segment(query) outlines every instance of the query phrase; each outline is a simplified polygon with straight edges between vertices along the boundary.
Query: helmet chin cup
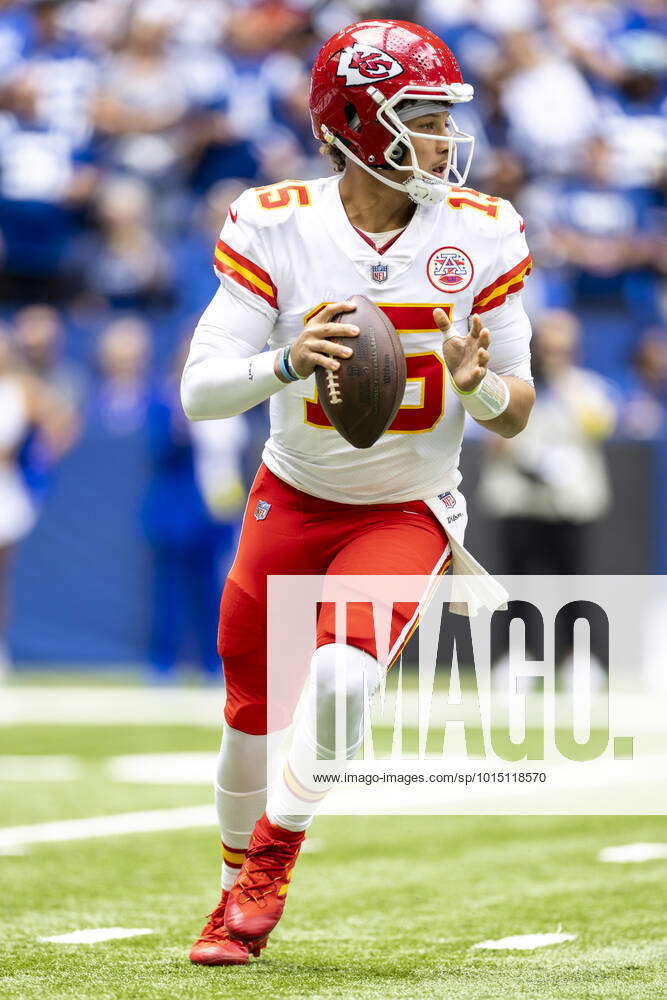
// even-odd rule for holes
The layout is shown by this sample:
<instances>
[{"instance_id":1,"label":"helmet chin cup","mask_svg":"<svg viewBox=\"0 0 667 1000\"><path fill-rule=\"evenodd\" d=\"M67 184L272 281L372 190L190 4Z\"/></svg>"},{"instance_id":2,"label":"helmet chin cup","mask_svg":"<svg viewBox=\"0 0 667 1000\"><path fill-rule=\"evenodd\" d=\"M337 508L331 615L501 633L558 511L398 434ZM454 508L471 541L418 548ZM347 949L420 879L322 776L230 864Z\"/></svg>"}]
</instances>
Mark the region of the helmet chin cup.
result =
<instances>
[{"instance_id":1,"label":"helmet chin cup","mask_svg":"<svg viewBox=\"0 0 667 1000\"><path fill-rule=\"evenodd\" d=\"M412 201L418 204L436 204L445 199L449 189L449 185L433 180L433 181L413 174L401 184Z\"/></svg>"}]
</instances>

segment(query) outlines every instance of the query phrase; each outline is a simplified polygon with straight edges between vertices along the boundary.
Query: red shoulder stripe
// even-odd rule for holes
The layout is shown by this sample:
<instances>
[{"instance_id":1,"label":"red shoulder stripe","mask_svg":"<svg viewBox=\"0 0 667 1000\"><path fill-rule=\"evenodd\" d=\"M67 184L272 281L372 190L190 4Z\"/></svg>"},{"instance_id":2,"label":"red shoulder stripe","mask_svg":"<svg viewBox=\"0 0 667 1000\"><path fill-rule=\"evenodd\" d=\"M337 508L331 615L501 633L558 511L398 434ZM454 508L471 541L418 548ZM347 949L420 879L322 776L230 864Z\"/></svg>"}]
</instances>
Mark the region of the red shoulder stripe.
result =
<instances>
[{"instance_id":1,"label":"red shoulder stripe","mask_svg":"<svg viewBox=\"0 0 667 1000\"><path fill-rule=\"evenodd\" d=\"M277 289L267 271L248 258L244 256L220 239L215 246L239 264L246 268L263 281L272 286L275 293L277 296Z\"/></svg>"},{"instance_id":2,"label":"red shoulder stripe","mask_svg":"<svg viewBox=\"0 0 667 1000\"><path fill-rule=\"evenodd\" d=\"M475 296L471 312L483 312L502 304L508 294L518 291L523 285L523 280L530 272L532 268L532 259L530 254L513 268L499 277Z\"/></svg>"},{"instance_id":3,"label":"red shoulder stripe","mask_svg":"<svg viewBox=\"0 0 667 1000\"><path fill-rule=\"evenodd\" d=\"M526 258L509 271L501 275L494 281L475 296L475 302L481 302L490 296L491 293L500 286L509 282L533 263L530 254Z\"/></svg>"},{"instance_id":4,"label":"red shoulder stripe","mask_svg":"<svg viewBox=\"0 0 667 1000\"><path fill-rule=\"evenodd\" d=\"M257 294L275 308L277 308L277 288L268 273L248 258L239 253L223 241L218 239L214 256L214 265L218 272L226 275L241 285Z\"/></svg>"},{"instance_id":5,"label":"red shoulder stripe","mask_svg":"<svg viewBox=\"0 0 667 1000\"><path fill-rule=\"evenodd\" d=\"M482 314L500 306L505 302L508 296L517 292L523 288L525 283L522 277L506 288L494 298L487 302L482 306L478 306L472 310L478 314Z\"/></svg>"},{"instance_id":6,"label":"red shoulder stripe","mask_svg":"<svg viewBox=\"0 0 667 1000\"><path fill-rule=\"evenodd\" d=\"M246 278L235 269L224 262L216 260L214 266L218 272L227 276L243 287L257 295L263 299L274 308L278 308L275 296L269 294L252 282Z\"/></svg>"}]
</instances>

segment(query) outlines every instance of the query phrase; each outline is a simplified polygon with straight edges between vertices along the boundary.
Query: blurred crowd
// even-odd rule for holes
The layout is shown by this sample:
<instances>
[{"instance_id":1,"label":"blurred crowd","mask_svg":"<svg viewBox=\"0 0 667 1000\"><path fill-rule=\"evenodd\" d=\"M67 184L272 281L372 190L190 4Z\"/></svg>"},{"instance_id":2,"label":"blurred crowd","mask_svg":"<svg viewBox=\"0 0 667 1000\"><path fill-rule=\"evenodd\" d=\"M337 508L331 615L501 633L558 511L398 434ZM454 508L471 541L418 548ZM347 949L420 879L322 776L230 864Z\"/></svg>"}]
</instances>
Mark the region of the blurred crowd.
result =
<instances>
[{"instance_id":1,"label":"blurred crowd","mask_svg":"<svg viewBox=\"0 0 667 1000\"><path fill-rule=\"evenodd\" d=\"M322 40L341 26L365 16L399 17L425 24L451 44L477 94L474 104L457 109L457 123L478 138L471 185L510 198L525 216L536 265L528 300L534 316L549 307L575 310L584 324L583 360L632 391L655 356L650 346L661 337L667 315L667 4L664 0L421 0L390 3L298 0L258 3L229 0L0 0L0 302L6 312L22 302L50 301L62 308L69 341L77 341L76 324L95 329L106 311L140 311L151 328L157 363L165 362L187 321L204 305L211 293L210 253L228 203L245 186L319 174L325 168L311 134L307 103L309 65Z\"/></svg>"},{"instance_id":2,"label":"blurred crowd","mask_svg":"<svg viewBox=\"0 0 667 1000\"><path fill-rule=\"evenodd\" d=\"M229 0L0 0L0 322L0 386L9 400L10 372L33 401L0 435L0 455L15 454L33 504L46 491L55 462L97 428L114 437L147 426L155 480L144 509L147 536L158 546L181 529L156 523L160 485L190 476L214 521L239 505L239 453L265 431L263 417L240 422L228 443L199 439L181 423L174 391L183 344L215 288L210 255L229 204L245 186L319 175L327 170L311 133L308 109L309 68L321 41L344 25L368 17L397 17L426 25L451 45L476 93L475 101L456 110L457 125L478 138L470 185L511 199L524 216L535 264L525 301L545 344L565 340L567 364L598 373L613 413L592 435L652 439L667 436L667 0L400 0L390 3L354 0L296 0L260 3ZM234 454L226 487L204 470L215 467L216 448ZM157 670L175 655L157 622L153 642ZM177 571L161 551L164 579ZM28 416L37 404L42 423Z\"/></svg>"}]
</instances>

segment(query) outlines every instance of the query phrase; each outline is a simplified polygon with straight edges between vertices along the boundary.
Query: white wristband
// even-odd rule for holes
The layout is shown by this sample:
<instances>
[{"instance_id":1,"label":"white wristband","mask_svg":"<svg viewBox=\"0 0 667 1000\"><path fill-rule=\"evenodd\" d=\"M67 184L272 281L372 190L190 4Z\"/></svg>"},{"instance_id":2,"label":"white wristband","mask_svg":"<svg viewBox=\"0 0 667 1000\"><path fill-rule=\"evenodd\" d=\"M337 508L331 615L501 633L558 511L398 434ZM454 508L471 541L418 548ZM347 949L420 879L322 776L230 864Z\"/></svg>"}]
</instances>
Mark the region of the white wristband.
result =
<instances>
[{"instance_id":1,"label":"white wristband","mask_svg":"<svg viewBox=\"0 0 667 1000\"><path fill-rule=\"evenodd\" d=\"M506 382L492 371L488 370L477 387L469 392L461 391L456 385L452 376L450 375L452 385L466 411L474 418L481 421L488 421L502 414L509 405L510 397L510 392Z\"/></svg>"}]
</instances>

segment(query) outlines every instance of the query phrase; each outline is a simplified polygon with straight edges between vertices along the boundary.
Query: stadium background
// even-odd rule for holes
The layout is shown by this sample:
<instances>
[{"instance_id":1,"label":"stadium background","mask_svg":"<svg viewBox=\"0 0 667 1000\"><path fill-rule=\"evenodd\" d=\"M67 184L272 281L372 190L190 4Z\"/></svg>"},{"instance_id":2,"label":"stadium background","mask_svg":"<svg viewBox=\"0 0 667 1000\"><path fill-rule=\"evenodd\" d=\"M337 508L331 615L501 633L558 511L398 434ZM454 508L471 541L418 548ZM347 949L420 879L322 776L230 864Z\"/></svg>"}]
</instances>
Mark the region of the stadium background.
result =
<instances>
[{"instance_id":1,"label":"stadium background","mask_svg":"<svg viewBox=\"0 0 667 1000\"><path fill-rule=\"evenodd\" d=\"M493 797L485 815L318 816L297 869L285 914L261 960L236 970L192 966L187 953L218 895L219 857L211 784L220 732L222 690L200 686L200 668L221 680L213 645L217 599L243 499L267 426L263 408L210 431L190 429L177 410L179 351L216 286L210 257L228 202L243 186L318 175L325 167L310 136L306 107L308 66L323 37L365 15L401 16L428 25L454 47L478 99L455 118L479 138L472 185L511 198L523 214L536 265L524 295L539 337L564 345L581 322L579 387L568 399L540 379L539 407L516 455L518 477L494 486L494 453L474 425L465 446L464 489L472 504L469 546L492 571L506 570L509 484L550 482L563 501L588 506L583 571L667 573L667 310L665 218L665 0L434 0L411 4L316 3L245 5L217 0L76 0L16 3L0 0L0 539L7 522L8 482L17 468L37 512L34 527L10 548L9 680L0 689L0 996L14 1000L189 997L193 1000L329 997L363 1000L637 1000L664 1000L667 977L663 887L667 850L664 816L664 657L656 657L655 689L632 715L656 815L496 815ZM46 433L32 431L6 451L11 432L6 386L27 369L62 402ZM64 944L59 936L110 928L141 929L142 937ZM616 761L609 776L621 813L635 774ZM513 935L560 935L560 944L519 951ZM579 782L582 806L591 812L598 788ZM2 586L6 549L0 540L0 676L2 661ZM609 708L602 697L594 725L606 727ZM388 754L394 735L380 726L377 739ZM172 687L141 684L146 674L153 680L187 680ZM199 664L187 676L175 660ZM603 451L613 489L606 493ZM494 950L510 934L512 950Z\"/></svg>"},{"instance_id":2,"label":"stadium background","mask_svg":"<svg viewBox=\"0 0 667 1000\"><path fill-rule=\"evenodd\" d=\"M535 266L524 297L536 328L548 318L581 325L580 364L600 374L614 417L602 437L613 487L611 503L591 523L584 571L667 573L667 533L661 515L667 503L667 293L666 184L667 10L662 0L614 3L603 0L426 0L414 3L228 3L218 0L38 0L0 5L0 309L16 368L29 368L77 412L76 427L59 457L33 431L23 442L17 459L38 511L35 527L16 549L10 567L9 655L16 666L151 664L155 673L167 678L176 659L199 659L209 677L218 670L214 649L215 607L242 506L241 488L253 474L267 425L263 408L235 420L216 440L192 437L175 414L178 356L216 285L210 256L229 203L243 187L317 175L328 169L311 135L307 106L309 65L319 45L332 31L364 16L400 17L427 25L452 46L477 94L475 102L456 111L457 124L478 138L470 185L511 199L524 216ZM491 570L503 571L492 504L478 502L477 480L488 453L474 427L465 450L464 489L472 503L470 546Z\"/></svg>"}]
</instances>

